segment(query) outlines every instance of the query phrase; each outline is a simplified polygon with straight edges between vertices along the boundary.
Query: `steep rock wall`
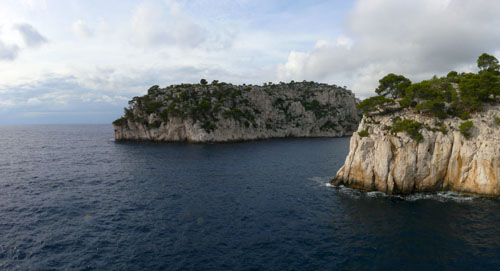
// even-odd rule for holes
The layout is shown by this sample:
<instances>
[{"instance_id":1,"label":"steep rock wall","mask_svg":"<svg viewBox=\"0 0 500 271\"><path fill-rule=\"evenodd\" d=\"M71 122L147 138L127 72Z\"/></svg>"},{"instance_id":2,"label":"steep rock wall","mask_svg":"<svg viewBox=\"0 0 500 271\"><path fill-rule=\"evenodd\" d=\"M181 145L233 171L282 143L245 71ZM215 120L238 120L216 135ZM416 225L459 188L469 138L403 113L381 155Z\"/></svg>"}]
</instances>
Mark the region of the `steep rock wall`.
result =
<instances>
[{"instance_id":1,"label":"steep rock wall","mask_svg":"<svg viewBox=\"0 0 500 271\"><path fill-rule=\"evenodd\" d=\"M342 87L311 82L272 84L261 86L245 85L241 86L215 82L207 85L192 85L184 84L164 88L152 87L144 97L135 97L130 103L130 108L126 110L126 116L113 123L116 140L186 141L193 142L223 142L285 137L338 137L351 135L355 131L361 117L356 108L357 100L352 92Z\"/></svg>"},{"instance_id":2,"label":"steep rock wall","mask_svg":"<svg viewBox=\"0 0 500 271\"><path fill-rule=\"evenodd\" d=\"M390 194L429 191L448 190L487 196L500 196L500 127L497 120L500 115L500 106L490 106L482 112L474 114L471 120L475 126L470 130L471 134L469 140L461 133L459 127L465 121L455 118L441 121L435 118L422 116L408 110L383 116L363 117L358 129L361 135L368 134L362 138L358 133L354 133L350 142L350 150L343 167L337 172L336 177L331 181L335 185L343 185L370 190L382 191ZM404 132L391 133L388 127L394 124L394 118L409 119L420 122L426 127L421 129L422 139L419 143ZM438 131L437 126L446 126L447 132Z\"/></svg>"}]
</instances>

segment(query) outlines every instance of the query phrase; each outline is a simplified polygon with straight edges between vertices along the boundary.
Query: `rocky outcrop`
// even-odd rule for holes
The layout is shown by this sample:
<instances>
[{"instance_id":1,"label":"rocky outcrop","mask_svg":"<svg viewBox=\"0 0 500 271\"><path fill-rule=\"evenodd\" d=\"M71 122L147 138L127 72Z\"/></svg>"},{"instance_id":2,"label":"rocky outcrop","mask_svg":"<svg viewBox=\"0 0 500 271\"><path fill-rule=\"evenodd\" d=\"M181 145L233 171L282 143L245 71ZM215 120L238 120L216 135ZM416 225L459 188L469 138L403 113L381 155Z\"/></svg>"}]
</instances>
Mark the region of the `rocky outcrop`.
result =
<instances>
[{"instance_id":1,"label":"rocky outcrop","mask_svg":"<svg viewBox=\"0 0 500 271\"><path fill-rule=\"evenodd\" d=\"M338 137L351 135L355 131L361 117L356 108L357 100L351 91L337 86L311 82L268 84L263 86L247 85L238 86L215 81L210 84L186 84L170 86L162 89L157 86L150 88L147 95L135 98L129 102L130 107L125 109L125 116L113 122L115 136L115 140L187 141L192 142L222 142L287 137Z\"/></svg>"},{"instance_id":2,"label":"rocky outcrop","mask_svg":"<svg viewBox=\"0 0 500 271\"><path fill-rule=\"evenodd\" d=\"M500 106L487 106L484 111L472 115L471 120L474 126L469 130L469 134L459 127L464 121L457 118L442 120L417 114L409 109L387 115L379 115L363 118L358 129L358 133L354 133L350 142L350 150L343 167L337 172L336 177L332 180L332 184L385 192L390 194L445 190L488 196L500 196ZM393 127L397 121L402 119L410 119L421 124L420 133L422 137L412 137L405 132L394 132Z\"/></svg>"}]
</instances>

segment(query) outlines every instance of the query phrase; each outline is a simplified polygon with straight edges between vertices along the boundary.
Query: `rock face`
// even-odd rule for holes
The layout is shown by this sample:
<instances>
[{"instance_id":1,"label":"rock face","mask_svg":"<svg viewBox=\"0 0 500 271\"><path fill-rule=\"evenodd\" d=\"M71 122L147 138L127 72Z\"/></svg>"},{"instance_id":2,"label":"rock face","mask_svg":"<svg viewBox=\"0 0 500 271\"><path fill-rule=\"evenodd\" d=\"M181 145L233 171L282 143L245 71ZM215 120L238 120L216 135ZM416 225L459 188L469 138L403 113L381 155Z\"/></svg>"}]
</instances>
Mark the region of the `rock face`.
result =
<instances>
[{"instance_id":1,"label":"rock face","mask_svg":"<svg viewBox=\"0 0 500 271\"><path fill-rule=\"evenodd\" d=\"M350 151L343 166L332 181L334 185L344 185L357 188L380 191L390 194L429 191L448 190L486 196L500 196L500 106L490 106L482 112L473 114L471 120L474 125L470 130L470 136L468 140L460 131L460 126L464 121L457 118L441 121L435 118L427 117L407 111L402 111L383 116L363 117L358 130L360 134L354 133L350 142ZM394 120L401 118L409 119L423 123L420 133L424 138L418 142L404 132L391 133L389 127L394 124ZM445 126L447 131L436 128Z\"/></svg>"},{"instance_id":2,"label":"rock face","mask_svg":"<svg viewBox=\"0 0 500 271\"><path fill-rule=\"evenodd\" d=\"M120 140L180 141L199 142L223 142L285 137L338 137L350 135L354 132L361 118L356 108L357 100L351 91L334 85L320 84L312 82L269 84L262 86L247 85L239 86L214 81L210 84L186 84L170 86L162 89L157 86L151 87L146 96L133 98L129 103L130 107L125 109L125 116L113 122L115 139Z\"/></svg>"}]
</instances>

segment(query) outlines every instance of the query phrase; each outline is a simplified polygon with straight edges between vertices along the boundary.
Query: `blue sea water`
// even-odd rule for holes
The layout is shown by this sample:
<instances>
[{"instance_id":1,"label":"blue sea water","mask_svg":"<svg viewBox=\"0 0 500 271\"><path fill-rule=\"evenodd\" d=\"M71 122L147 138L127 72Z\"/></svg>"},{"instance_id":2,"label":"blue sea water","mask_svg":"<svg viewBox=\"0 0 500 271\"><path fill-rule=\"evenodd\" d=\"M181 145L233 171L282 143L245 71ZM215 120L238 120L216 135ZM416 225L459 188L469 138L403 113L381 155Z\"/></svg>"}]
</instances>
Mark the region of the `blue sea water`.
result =
<instances>
[{"instance_id":1,"label":"blue sea water","mask_svg":"<svg viewBox=\"0 0 500 271\"><path fill-rule=\"evenodd\" d=\"M423 270L500 270L500 201L448 193L423 194L401 197L328 186L328 182L343 163L349 147L349 138L325 139L279 139L241 143L213 144L114 142L111 125L68 126L37 126L0 127L0 270Z\"/></svg>"}]
</instances>

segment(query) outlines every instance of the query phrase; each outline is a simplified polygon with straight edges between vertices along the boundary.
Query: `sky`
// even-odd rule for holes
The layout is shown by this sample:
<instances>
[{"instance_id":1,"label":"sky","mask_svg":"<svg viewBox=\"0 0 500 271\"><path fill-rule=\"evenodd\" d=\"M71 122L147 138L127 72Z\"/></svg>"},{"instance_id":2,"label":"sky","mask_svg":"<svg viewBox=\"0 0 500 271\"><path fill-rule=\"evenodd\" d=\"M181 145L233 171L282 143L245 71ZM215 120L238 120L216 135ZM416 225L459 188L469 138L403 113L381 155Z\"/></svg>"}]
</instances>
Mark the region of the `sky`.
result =
<instances>
[{"instance_id":1,"label":"sky","mask_svg":"<svg viewBox=\"0 0 500 271\"><path fill-rule=\"evenodd\" d=\"M240 84L262 84L266 82L313 81L346 86L360 98L372 96L380 78L389 73L401 74L416 82L432 77L445 75L452 70L463 72L476 71L476 57L485 52L500 57L500 1L492 0L247 0L0 0L0 125L92 123L109 123L121 116L131 97L143 95L151 85L165 86L182 83L197 83L202 78Z\"/></svg>"}]
</instances>

